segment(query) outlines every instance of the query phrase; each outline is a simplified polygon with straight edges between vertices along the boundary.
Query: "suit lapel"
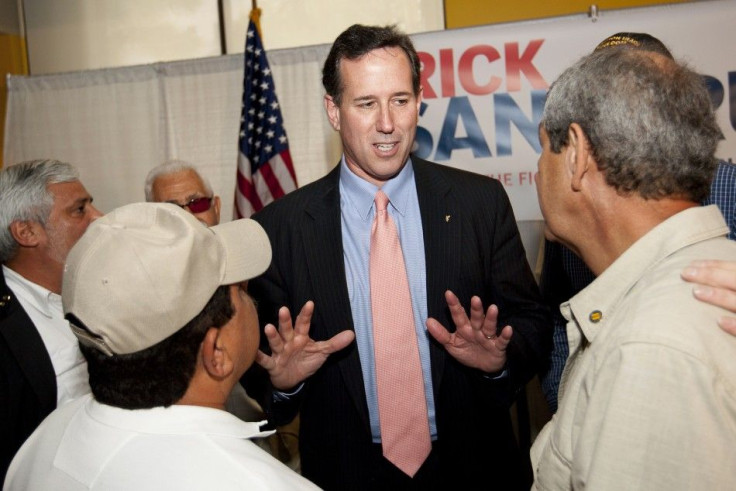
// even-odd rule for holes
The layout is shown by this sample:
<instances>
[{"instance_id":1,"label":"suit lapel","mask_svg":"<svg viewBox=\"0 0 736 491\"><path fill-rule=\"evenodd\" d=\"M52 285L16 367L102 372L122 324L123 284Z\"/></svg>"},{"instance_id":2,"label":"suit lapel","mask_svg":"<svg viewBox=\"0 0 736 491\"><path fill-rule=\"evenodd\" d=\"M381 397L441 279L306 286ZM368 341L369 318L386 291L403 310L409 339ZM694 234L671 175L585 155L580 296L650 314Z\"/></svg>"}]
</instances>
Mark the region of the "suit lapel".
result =
<instances>
[{"instance_id":1,"label":"suit lapel","mask_svg":"<svg viewBox=\"0 0 736 491\"><path fill-rule=\"evenodd\" d=\"M346 329L354 330L345 272L342 241L339 184L339 164L326 178L323 185L305 209L306 218L301 224L308 270L315 302L315 315L322 319L320 333L320 338L326 339ZM366 397L357 345L355 343L341 352L331 355L331 360L337 360L346 386L367 428L369 428Z\"/></svg>"},{"instance_id":2,"label":"suit lapel","mask_svg":"<svg viewBox=\"0 0 736 491\"><path fill-rule=\"evenodd\" d=\"M452 278L459 269L462 239L461 234L461 216L457 207L456 200L452 199L452 186L443 176L436 164L432 164L412 156L415 175L418 198L422 222L426 263L428 316L433 317L443 322L448 316L444 293L451 285ZM446 354L444 348L434 341L430 345L430 353L434 392L439 393ZM454 330L454 325L445 325L450 331Z\"/></svg>"}]
</instances>

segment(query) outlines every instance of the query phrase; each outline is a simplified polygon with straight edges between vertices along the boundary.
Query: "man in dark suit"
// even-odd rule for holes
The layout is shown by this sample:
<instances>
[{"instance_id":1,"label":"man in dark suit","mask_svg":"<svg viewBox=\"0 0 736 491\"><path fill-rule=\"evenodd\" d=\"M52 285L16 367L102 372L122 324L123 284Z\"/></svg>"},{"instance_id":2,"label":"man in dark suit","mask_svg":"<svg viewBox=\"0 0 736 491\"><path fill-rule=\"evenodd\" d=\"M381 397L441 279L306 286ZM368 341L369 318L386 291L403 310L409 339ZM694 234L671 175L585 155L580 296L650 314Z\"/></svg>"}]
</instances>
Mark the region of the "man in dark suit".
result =
<instances>
[{"instance_id":1,"label":"man in dark suit","mask_svg":"<svg viewBox=\"0 0 736 491\"><path fill-rule=\"evenodd\" d=\"M340 164L326 176L279 199L252 217L266 229L274 250L273 262L265 275L250 282L249 289L257 301L262 318L272 355L259 354L258 362L269 372L274 392L263 402L273 421L279 425L301 411L300 448L303 475L325 489L472 489L528 489L530 478L526 457L519 451L508 411L517 393L533 375L551 348L551 325L548 311L543 305L525 255L508 197L496 180L411 157L421 101L419 60L410 39L393 28L353 25L337 38L324 65L325 107L330 124L340 134L344 152ZM403 472L383 455L375 345L369 260L375 208L373 202L378 189L389 196L388 214L397 225L408 279L414 322L405 335L417 337L432 449L416 472ZM300 312L293 326L289 312ZM420 423L406 420L406 427Z\"/></svg>"},{"instance_id":2,"label":"man in dark suit","mask_svg":"<svg viewBox=\"0 0 736 491\"><path fill-rule=\"evenodd\" d=\"M0 275L0 483L4 478L7 468L16 451L44 418L57 406L89 391L86 366L74 336L63 317L60 297L63 268L67 253L93 220L102 214L91 204L93 200L79 180L78 172L71 165L53 160L36 160L9 166L0 173L0 260L2 271Z\"/></svg>"}]
</instances>

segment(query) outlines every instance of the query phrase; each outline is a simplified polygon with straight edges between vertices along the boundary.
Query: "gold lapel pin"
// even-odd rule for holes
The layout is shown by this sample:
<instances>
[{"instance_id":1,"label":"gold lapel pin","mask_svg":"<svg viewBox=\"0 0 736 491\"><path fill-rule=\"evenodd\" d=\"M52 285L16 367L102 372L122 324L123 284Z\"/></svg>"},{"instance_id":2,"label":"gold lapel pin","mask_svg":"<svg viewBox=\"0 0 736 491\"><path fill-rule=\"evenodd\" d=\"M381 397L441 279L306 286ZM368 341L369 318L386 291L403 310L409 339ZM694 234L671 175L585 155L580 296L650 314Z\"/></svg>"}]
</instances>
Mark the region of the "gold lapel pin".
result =
<instances>
[{"instance_id":1,"label":"gold lapel pin","mask_svg":"<svg viewBox=\"0 0 736 491\"><path fill-rule=\"evenodd\" d=\"M445 219L446 223L449 223L451 216L452 215L445 215Z\"/></svg>"}]
</instances>

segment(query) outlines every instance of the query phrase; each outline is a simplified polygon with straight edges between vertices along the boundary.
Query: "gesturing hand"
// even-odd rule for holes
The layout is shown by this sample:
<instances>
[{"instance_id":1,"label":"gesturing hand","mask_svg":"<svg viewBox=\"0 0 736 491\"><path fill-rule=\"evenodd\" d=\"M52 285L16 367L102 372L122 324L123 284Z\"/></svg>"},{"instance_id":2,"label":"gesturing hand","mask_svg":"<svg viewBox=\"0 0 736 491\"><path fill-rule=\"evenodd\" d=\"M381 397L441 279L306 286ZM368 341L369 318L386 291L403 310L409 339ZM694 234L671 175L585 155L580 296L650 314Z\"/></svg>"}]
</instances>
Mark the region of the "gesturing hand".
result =
<instances>
[{"instance_id":1,"label":"gesturing hand","mask_svg":"<svg viewBox=\"0 0 736 491\"><path fill-rule=\"evenodd\" d=\"M470 318L469 318L456 295L449 290L444 293L456 329L455 333L450 333L440 322L433 318L429 318L426 323L428 330L433 337L444 346L450 355L465 365L490 373L500 371L506 363L506 350L513 333L511 326L505 326L497 336L497 328L498 308L494 305L489 306L484 316L482 300L477 295L471 298Z\"/></svg>"},{"instance_id":2,"label":"gesturing hand","mask_svg":"<svg viewBox=\"0 0 736 491\"><path fill-rule=\"evenodd\" d=\"M326 360L329 355L346 347L355 339L354 331L348 330L342 331L328 340L322 341L315 341L308 336L315 304L310 300L304 304L293 326L291 315L287 307L281 307L279 311L279 326L278 331L273 324L268 324L264 329L272 354L268 355L259 350L255 361L268 371L273 386L280 390L286 390L295 386L317 371Z\"/></svg>"}]
</instances>

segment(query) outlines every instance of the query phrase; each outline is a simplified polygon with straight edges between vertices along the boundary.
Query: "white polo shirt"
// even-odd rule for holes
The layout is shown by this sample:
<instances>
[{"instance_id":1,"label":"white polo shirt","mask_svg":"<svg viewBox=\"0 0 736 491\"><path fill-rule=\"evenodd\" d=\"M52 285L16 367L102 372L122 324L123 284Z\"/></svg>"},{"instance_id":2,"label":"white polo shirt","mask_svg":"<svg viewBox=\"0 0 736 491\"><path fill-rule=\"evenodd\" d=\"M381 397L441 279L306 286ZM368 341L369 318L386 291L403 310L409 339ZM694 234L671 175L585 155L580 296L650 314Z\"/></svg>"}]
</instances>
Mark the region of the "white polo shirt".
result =
<instances>
[{"instance_id":1,"label":"white polo shirt","mask_svg":"<svg viewBox=\"0 0 736 491\"><path fill-rule=\"evenodd\" d=\"M88 394L60 408L49 415L23 445L11 464L5 482L5 490L136 490L275 490L320 489L290 469L248 439L267 436L273 431L260 431L261 422L245 422L221 409L179 405L141 410L127 410L98 403Z\"/></svg>"}]
</instances>

